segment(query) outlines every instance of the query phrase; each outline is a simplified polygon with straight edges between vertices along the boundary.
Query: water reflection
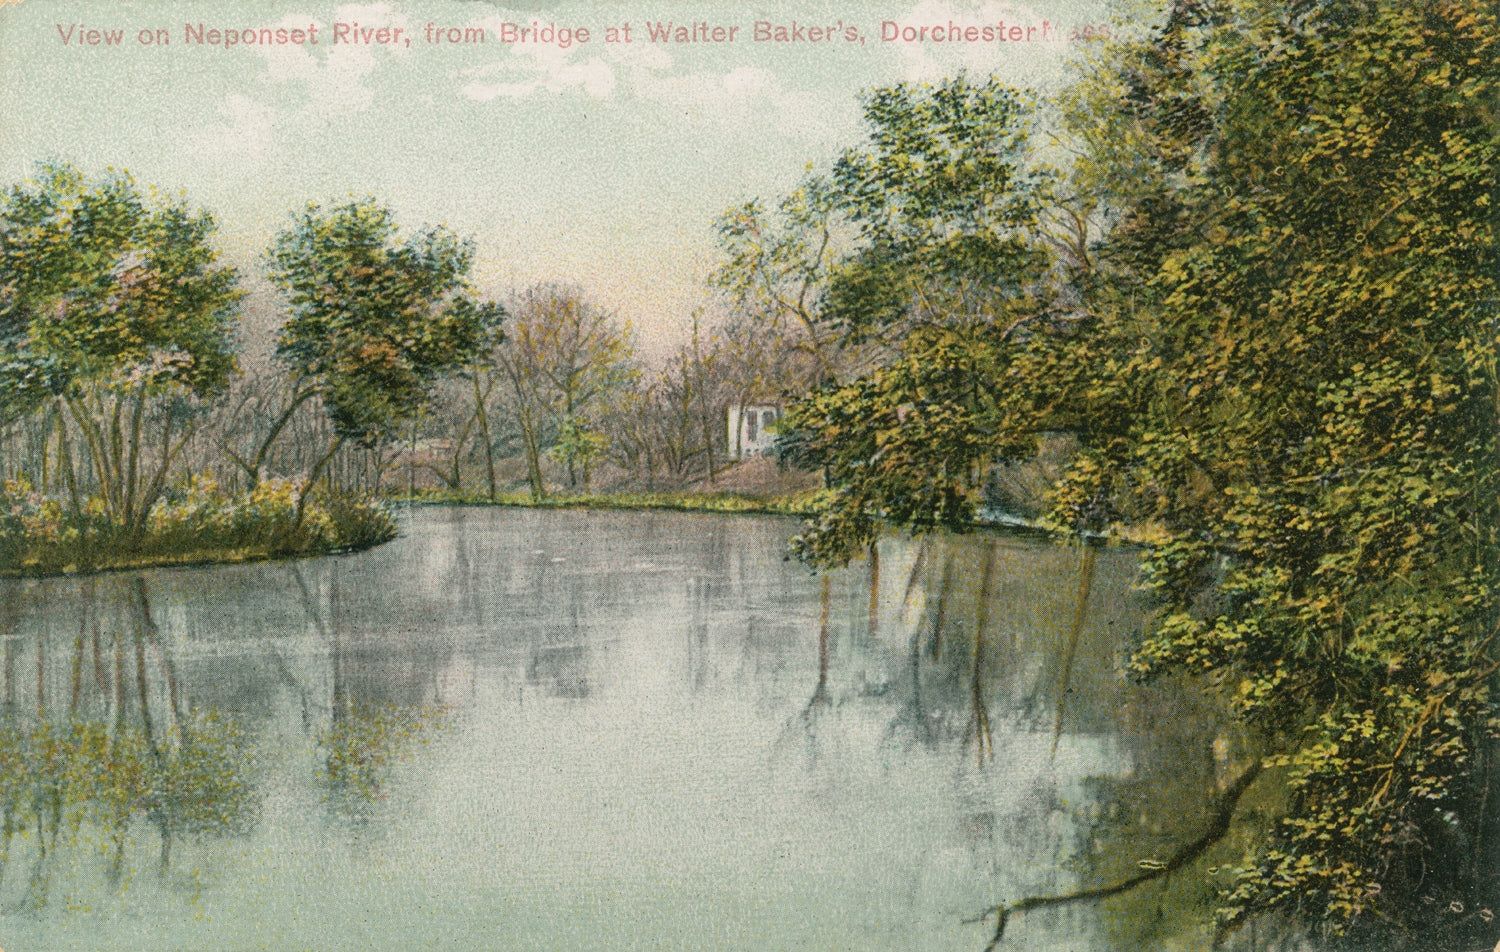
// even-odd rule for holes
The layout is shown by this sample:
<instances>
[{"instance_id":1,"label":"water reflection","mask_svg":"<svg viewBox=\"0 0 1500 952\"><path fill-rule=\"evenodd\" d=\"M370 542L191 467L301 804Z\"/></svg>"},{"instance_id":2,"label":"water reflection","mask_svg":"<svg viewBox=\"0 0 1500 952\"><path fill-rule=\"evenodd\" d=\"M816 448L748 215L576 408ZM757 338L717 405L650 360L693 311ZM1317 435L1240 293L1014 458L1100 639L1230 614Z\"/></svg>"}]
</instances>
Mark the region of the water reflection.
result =
<instances>
[{"instance_id":1,"label":"water reflection","mask_svg":"<svg viewBox=\"0 0 1500 952\"><path fill-rule=\"evenodd\" d=\"M127 851L140 852L142 839L155 841L154 873L164 880L172 867L174 842L184 837L245 835L255 826L259 805L242 734L233 722L201 709L185 709L173 654L164 647L152 610L145 578L109 581L103 598L96 580L81 582L75 602L77 622L70 644L56 644L45 632L3 639L4 684L0 731L0 903L37 915L48 907L58 884L68 884L96 859L103 885L118 891L127 883ZM8 620L14 621L18 600L13 589L5 599Z\"/></svg>"},{"instance_id":2,"label":"water reflection","mask_svg":"<svg viewBox=\"0 0 1500 952\"><path fill-rule=\"evenodd\" d=\"M1189 685L1132 686L1120 672L1140 617L1130 553L984 537L885 541L862 564L820 576L782 559L787 521L679 514L581 514L449 509L416 511L399 541L370 553L317 561L0 584L4 701L0 754L4 849L0 856L0 947L35 949L849 949L982 949L987 929L964 919L998 902L1116 881L1200 833L1206 809L1230 776L1238 739ZM1007 941L1027 950L1201 947L1206 893L1183 878L1092 906L1038 912L1014 923Z\"/></svg>"}]
</instances>

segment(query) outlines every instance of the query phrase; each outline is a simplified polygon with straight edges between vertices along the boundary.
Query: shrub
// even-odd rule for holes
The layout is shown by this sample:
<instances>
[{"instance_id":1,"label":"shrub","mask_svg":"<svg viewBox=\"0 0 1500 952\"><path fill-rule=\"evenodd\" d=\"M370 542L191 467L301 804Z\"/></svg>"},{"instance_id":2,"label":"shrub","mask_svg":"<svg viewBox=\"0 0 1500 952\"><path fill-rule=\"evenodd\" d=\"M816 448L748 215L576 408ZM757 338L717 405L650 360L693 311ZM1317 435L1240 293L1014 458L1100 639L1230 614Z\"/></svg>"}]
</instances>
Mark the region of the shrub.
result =
<instances>
[{"instance_id":1,"label":"shrub","mask_svg":"<svg viewBox=\"0 0 1500 952\"><path fill-rule=\"evenodd\" d=\"M368 498L343 495L313 495L305 506L300 523L297 517L298 484L284 480L263 481L251 494L231 498L207 475L194 475L174 485L152 509L144 538L130 545L123 527L107 519L102 501L92 498L77 511L21 482L7 482L0 493L0 570L33 574L192 560L224 560L361 550L387 541L396 535L396 522L384 504Z\"/></svg>"}]
</instances>

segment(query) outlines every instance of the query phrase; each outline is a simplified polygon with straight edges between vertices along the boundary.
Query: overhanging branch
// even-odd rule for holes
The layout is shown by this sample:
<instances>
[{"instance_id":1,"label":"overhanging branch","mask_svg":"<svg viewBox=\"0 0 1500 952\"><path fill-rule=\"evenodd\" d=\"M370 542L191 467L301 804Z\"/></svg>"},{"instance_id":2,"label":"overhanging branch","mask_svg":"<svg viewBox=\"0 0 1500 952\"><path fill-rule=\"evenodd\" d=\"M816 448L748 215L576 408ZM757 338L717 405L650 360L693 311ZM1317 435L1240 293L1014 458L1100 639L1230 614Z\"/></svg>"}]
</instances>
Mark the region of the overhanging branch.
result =
<instances>
[{"instance_id":1,"label":"overhanging branch","mask_svg":"<svg viewBox=\"0 0 1500 952\"><path fill-rule=\"evenodd\" d=\"M1126 892L1151 881L1168 875L1194 861L1228 833L1238 803L1263 770L1263 763L1257 760L1239 776L1221 797L1208 827L1198 838L1182 846L1165 862L1153 864L1138 874L1111 885L1051 896L1035 896L1024 899L1010 906L998 905L965 922L981 922L993 915L998 916L995 931L984 952L994 952L1002 941L1007 924L1013 916L1032 910L1103 899Z\"/></svg>"}]
</instances>

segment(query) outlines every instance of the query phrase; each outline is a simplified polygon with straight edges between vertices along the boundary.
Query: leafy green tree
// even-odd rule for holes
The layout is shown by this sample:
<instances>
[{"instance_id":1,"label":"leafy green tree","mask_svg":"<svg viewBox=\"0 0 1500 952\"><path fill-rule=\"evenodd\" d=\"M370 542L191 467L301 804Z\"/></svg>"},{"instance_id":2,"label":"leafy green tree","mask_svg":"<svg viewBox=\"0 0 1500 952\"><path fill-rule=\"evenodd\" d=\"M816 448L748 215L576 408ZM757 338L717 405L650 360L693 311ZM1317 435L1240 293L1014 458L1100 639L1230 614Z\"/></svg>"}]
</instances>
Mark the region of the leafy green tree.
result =
<instances>
[{"instance_id":1,"label":"leafy green tree","mask_svg":"<svg viewBox=\"0 0 1500 952\"><path fill-rule=\"evenodd\" d=\"M1497 435L1492 202L1497 161L1497 22L1479 3L1329 5L1295 24L1257 15L1225 47L1215 80L1231 90L1220 110L1211 175L1186 201L1215 208L1213 239L1167 254L1150 280L1165 293L1158 331L1123 367L1136 411L1129 456L1078 486L1086 494L1131 469L1160 487L1159 512L1178 532L1152 555L1150 570L1168 611L1136 661L1142 675L1182 669L1209 673L1264 739L1268 763L1285 771L1290 799L1264 850L1245 864L1222 912L1226 930L1266 912L1300 916L1349 945L1399 941L1461 949L1494 935L1477 913L1500 899L1500 837L1492 798L1500 725L1496 704ZM1214 611L1195 610L1196 596L1212 576L1221 602Z\"/></svg>"},{"instance_id":2,"label":"leafy green tree","mask_svg":"<svg viewBox=\"0 0 1500 952\"><path fill-rule=\"evenodd\" d=\"M271 278L285 293L292 313L279 335L276 356L296 380L295 396L252 460L241 460L254 481L270 445L303 402L318 397L332 422L334 438L327 452L312 466L299 499L299 513L309 490L330 460L347 441L369 448L390 438L419 412L439 376L463 369L497 342L503 311L499 305L469 298L465 277L472 263L473 245L442 226L427 228L400 242L391 211L369 198L327 208L312 202L277 237L269 253Z\"/></svg>"},{"instance_id":3,"label":"leafy green tree","mask_svg":"<svg viewBox=\"0 0 1500 952\"><path fill-rule=\"evenodd\" d=\"M845 341L874 337L890 343L902 340L912 327L1006 324L1012 315L1036 312L1047 259L1034 240L1034 226L1049 174L1028 168L1025 154L1028 111L1020 93L992 79L979 84L962 76L929 86L898 85L874 90L865 96L866 145L843 152L830 176L838 207L856 231L852 249L834 267L821 304L821 319L845 330Z\"/></svg>"},{"instance_id":4,"label":"leafy green tree","mask_svg":"<svg viewBox=\"0 0 1500 952\"><path fill-rule=\"evenodd\" d=\"M596 462L604 456L609 444L609 439L605 434L588 428L576 418L568 418L562 422L553 451L567 468L570 473L581 473L583 487L586 492L590 488L592 468Z\"/></svg>"},{"instance_id":5,"label":"leafy green tree","mask_svg":"<svg viewBox=\"0 0 1500 952\"><path fill-rule=\"evenodd\" d=\"M1032 232L1052 174L1029 167L1024 153L1030 110L1021 93L992 79L977 83L962 76L934 85L900 84L871 91L863 100L868 137L862 146L845 150L827 173L812 175L770 211L758 200L729 210L717 221L725 262L713 278L753 327L803 353L806 369L783 380L798 392L832 381L848 371L871 366L878 355L900 345L914 327L1003 324L1007 315L1033 312L1048 261Z\"/></svg>"},{"instance_id":6,"label":"leafy green tree","mask_svg":"<svg viewBox=\"0 0 1500 952\"><path fill-rule=\"evenodd\" d=\"M1277 918L1312 931L1331 948L1475 949L1493 942L1500 891L1500 723L1496 596L1500 404L1496 367L1495 167L1500 166L1500 26L1491 7L1474 1L1280 3L1175 3L1158 35L1115 60L1122 96L1082 126L1132 130L1085 169L1114 199L1115 228L1101 252L1101 281L1085 290L1086 311L1064 320L1041 309L962 341L913 337L879 373L812 399L791 414L803 450L833 474L830 505L798 543L805 556L827 563L858 553L876 520L966 528L978 489L958 474L971 463L1021 456L1044 433L1069 432L1081 449L1054 493L1053 524L1073 531L1151 524L1159 531L1144 568L1161 609L1132 666L1145 679L1183 671L1203 675L1256 736L1258 748L1221 781L1206 836L1222 836L1249 785L1274 782L1284 802L1263 840L1244 857L1221 901L1222 932ZM1059 897L1030 897L998 909L997 942L1009 917L1030 908L1113 894L1104 887ZM1186 869L1206 848L1200 839L1122 888Z\"/></svg>"},{"instance_id":7,"label":"leafy green tree","mask_svg":"<svg viewBox=\"0 0 1500 952\"><path fill-rule=\"evenodd\" d=\"M132 545L142 538L151 509L164 490L173 465L196 428L190 400L220 393L235 368L231 336L240 298L235 270L221 266L209 241L217 226L212 216L155 196L144 196L125 172L92 183L70 165L42 166L35 182L11 188L0 205L0 330L6 349L0 364L0 413L49 412L56 432L58 462L78 514L86 496L94 489L109 519ZM74 432L83 443L83 460L73 460Z\"/></svg>"},{"instance_id":8,"label":"leafy green tree","mask_svg":"<svg viewBox=\"0 0 1500 952\"><path fill-rule=\"evenodd\" d=\"M784 384L800 392L834 376L841 363L837 329L821 319L818 308L836 254L835 240L840 221L837 194L825 177L812 176L770 211L757 199L727 210L716 223L724 261L711 278L712 284L725 292L741 320L759 341L774 341L780 354Z\"/></svg>"},{"instance_id":9,"label":"leafy green tree","mask_svg":"<svg viewBox=\"0 0 1500 952\"><path fill-rule=\"evenodd\" d=\"M1020 393L994 384L1006 373L1005 356L1038 325L1064 320L1053 312L1047 254L1035 237L1036 212L1044 198L1048 175L1025 170L1027 111L1018 93L992 81L977 85L962 77L932 87L895 86L866 96L867 144L844 152L830 177L857 238L833 271L821 301L820 319L841 328L847 342L879 340L888 355L881 365L852 382L825 387L788 413L782 451L793 462L823 468L830 487L823 519L793 543L799 555L819 563L839 563L869 548L880 515L925 528L969 523L989 464L1034 453L1037 433L997 430Z\"/></svg>"}]
</instances>

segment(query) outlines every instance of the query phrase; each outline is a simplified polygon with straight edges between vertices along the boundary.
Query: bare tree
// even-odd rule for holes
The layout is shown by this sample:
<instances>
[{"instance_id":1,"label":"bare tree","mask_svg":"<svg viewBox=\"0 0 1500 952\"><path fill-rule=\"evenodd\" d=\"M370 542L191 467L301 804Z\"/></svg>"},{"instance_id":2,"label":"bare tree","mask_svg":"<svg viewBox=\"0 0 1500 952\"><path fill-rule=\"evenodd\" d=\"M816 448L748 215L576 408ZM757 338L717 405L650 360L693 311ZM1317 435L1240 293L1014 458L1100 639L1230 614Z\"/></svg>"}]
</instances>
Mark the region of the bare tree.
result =
<instances>
[{"instance_id":1,"label":"bare tree","mask_svg":"<svg viewBox=\"0 0 1500 952\"><path fill-rule=\"evenodd\" d=\"M597 411L605 405L605 396L628 387L632 373L629 328L620 326L614 314L587 301L577 285L538 284L515 295L506 308L511 317L504 343L494 352L502 374L503 403L521 436L532 495L541 497L547 492L541 468L542 453L562 440L565 434L592 434L598 431ZM578 484L580 459L574 454L564 453L570 488Z\"/></svg>"},{"instance_id":2,"label":"bare tree","mask_svg":"<svg viewBox=\"0 0 1500 952\"><path fill-rule=\"evenodd\" d=\"M838 330L819 320L818 306L835 254L837 196L827 181L815 176L769 211L757 200L730 209L721 216L717 224L725 260L711 280L728 295L737 313L797 359L791 385L804 390L835 374L839 358Z\"/></svg>"}]
</instances>

